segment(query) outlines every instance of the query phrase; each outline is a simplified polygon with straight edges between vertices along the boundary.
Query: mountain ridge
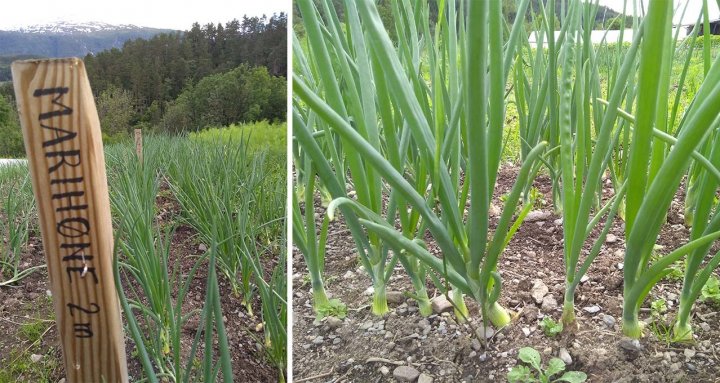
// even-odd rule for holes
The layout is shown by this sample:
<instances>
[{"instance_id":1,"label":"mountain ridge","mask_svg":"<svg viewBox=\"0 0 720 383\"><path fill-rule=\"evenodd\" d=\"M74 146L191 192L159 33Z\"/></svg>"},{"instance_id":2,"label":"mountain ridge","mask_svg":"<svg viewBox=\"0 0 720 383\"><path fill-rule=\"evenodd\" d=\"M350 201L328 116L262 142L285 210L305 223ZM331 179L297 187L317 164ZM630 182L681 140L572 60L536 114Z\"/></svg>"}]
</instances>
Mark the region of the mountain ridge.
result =
<instances>
[{"instance_id":1,"label":"mountain ridge","mask_svg":"<svg viewBox=\"0 0 720 383\"><path fill-rule=\"evenodd\" d=\"M151 29L162 29L160 28L145 27L131 24L113 24L97 21L87 21L81 22L61 20L56 22L23 26L0 30L1 31L9 32L32 33L67 34L78 34L112 30L128 30Z\"/></svg>"},{"instance_id":2,"label":"mountain ridge","mask_svg":"<svg viewBox=\"0 0 720 383\"><path fill-rule=\"evenodd\" d=\"M181 31L166 29L137 26L129 24L117 25L94 21L82 22L59 21L52 23L26 26L4 30L0 30L0 56L30 55L44 57L81 57L114 48L121 48L126 41L140 38L147 39L161 33L180 33Z\"/></svg>"}]
</instances>

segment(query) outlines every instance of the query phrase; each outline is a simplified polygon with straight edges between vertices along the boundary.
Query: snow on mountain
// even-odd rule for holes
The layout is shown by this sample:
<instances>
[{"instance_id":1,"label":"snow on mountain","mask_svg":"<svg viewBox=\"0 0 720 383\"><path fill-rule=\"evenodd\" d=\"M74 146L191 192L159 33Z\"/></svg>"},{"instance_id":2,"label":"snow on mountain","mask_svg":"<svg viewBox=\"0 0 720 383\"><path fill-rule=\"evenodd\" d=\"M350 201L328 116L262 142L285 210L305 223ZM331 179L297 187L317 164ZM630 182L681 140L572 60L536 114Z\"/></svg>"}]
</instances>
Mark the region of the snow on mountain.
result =
<instances>
[{"instance_id":1,"label":"snow on mountain","mask_svg":"<svg viewBox=\"0 0 720 383\"><path fill-rule=\"evenodd\" d=\"M114 25L102 22L90 21L92 22L81 22L59 21L54 23L26 26L10 29L10 31L33 34L59 34L63 35L82 34L105 31L125 31L143 29L141 27L129 24L118 25Z\"/></svg>"},{"instance_id":2,"label":"snow on mountain","mask_svg":"<svg viewBox=\"0 0 720 383\"><path fill-rule=\"evenodd\" d=\"M140 38L149 39L160 33L169 33L176 32L171 30L143 27L132 25L115 25L103 22L91 21L93 22L64 20L46 24L18 27L11 30L0 30L0 56L30 55L44 57L83 57L88 54L93 54L105 50L115 48L121 48L126 41Z\"/></svg>"}]
</instances>

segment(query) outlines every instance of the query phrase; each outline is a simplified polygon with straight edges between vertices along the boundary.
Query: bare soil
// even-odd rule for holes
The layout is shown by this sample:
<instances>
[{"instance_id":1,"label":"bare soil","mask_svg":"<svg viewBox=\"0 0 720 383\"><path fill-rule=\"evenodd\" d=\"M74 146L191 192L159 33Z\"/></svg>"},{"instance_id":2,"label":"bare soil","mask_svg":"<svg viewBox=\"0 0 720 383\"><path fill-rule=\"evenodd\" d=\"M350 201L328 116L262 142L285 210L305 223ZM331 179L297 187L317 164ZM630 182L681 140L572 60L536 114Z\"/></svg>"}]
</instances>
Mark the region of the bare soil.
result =
<instances>
[{"instance_id":1,"label":"bare soil","mask_svg":"<svg viewBox=\"0 0 720 383\"><path fill-rule=\"evenodd\" d=\"M452 313L434 314L427 318L421 316L413 299L408 296L414 289L400 266L395 269L387 290L406 294L395 303L390 303L390 313L381 318L370 313L371 296L363 293L371 286L370 278L361 268L351 236L341 218L331 223L326 254L327 292L348 305L347 318L334 330L325 321L315 322L306 269L301 254L295 250L293 261L293 374L296 381L329 382L394 382L393 371L398 366L411 366L437 382L506 382L507 371L517 364L518 348L529 346L540 351L544 364L564 347L573 360L568 369L587 373L589 382L716 382L720 373L718 353L720 334L718 308L698 302L692 315L696 341L690 345L670 344L662 327L649 331L641 341L642 351L627 351L620 347L623 279L621 270L625 245L622 220L616 218L611 230L616 240L607 240L588 272L588 279L578 287L575 298L577 325L554 337L546 336L538 324L546 314L559 321L562 309L565 270L563 261L562 226L551 206L551 183L547 176L539 176L534 185L544 196L545 203L534 208L551 213L549 218L536 222L525 222L505 250L498 264L503 283L500 303L517 314L510 325L494 333L484 348L474 335L471 325L457 323ZM690 231L683 225L681 193L677 195L658 241L665 253L685 243ZM672 323L682 281L665 279L654 288L641 310L641 321L650 318L650 301L664 297L669 309L666 317L654 323ZM529 293L536 280L543 281L558 304L556 309L542 310ZM501 206L500 196L508 192L515 180L518 169L508 165L500 171L493 204ZM478 307L468 300L474 328L482 327ZM429 235L426 239L432 252L440 253ZM430 296L442 294L428 281ZM320 220L324 212L316 199L316 207ZM604 195L612 195L612 188L605 184ZM585 252L593 245L588 239Z\"/></svg>"}]
</instances>

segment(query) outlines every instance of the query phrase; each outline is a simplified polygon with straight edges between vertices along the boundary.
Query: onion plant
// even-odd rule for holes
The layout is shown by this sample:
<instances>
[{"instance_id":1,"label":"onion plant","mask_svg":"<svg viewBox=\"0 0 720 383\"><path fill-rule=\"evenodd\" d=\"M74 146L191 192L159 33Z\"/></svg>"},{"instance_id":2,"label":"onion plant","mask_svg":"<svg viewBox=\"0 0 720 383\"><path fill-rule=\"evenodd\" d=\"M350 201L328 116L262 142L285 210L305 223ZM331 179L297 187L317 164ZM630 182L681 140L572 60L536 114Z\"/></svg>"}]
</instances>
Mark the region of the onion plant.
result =
<instances>
[{"instance_id":1,"label":"onion plant","mask_svg":"<svg viewBox=\"0 0 720 383\"><path fill-rule=\"evenodd\" d=\"M262 257L267 255L254 246L247 249L247 253L251 258L253 263L257 288L260 297L264 339L261 343L270 362L277 367L279 375L279 383L285 383L285 373L287 366L287 293L286 248L283 244L284 240L276 238L275 241L279 246L270 246L264 249L272 253L279 248L280 253L276 264L269 273L264 271Z\"/></svg>"},{"instance_id":2,"label":"onion plant","mask_svg":"<svg viewBox=\"0 0 720 383\"><path fill-rule=\"evenodd\" d=\"M602 194L601 181L610 161L613 147L620 132L613 131L618 114L617 107L625 90L623 86L632 72L642 33L637 34L635 40L627 52L612 89L610 104L616 106L604 114L595 133L595 147L590 143L593 135L592 125L593 117L590 110L590 101L599 95L598 68L592 54L592 45L589 34L583 32L591 28L595 10L575 0L570 5L565 25L569 26L562 45L562 73L560 86L559 115L561 196L563 216L564 256L566 271L566 286L562 319L565 325L575 322L574 297L577 286L599 253L612 224L625 192L625 185L621 185L603 207L591 214L591 210ZM579 263L583 246L604 215L605 219L604 226L583 262Z\"/></svg>"},{"instance_id":3,"label":"onion plant","mask_svg":"<svg viewBox=\"0 0 720 383\"><path fill-rule=\"evenodd\" d=\"M399 149L403 138L408 139L407 127L402 124L391 108L384 80L377 77L378 63L369 50L354 2L345 2L348 28L348 41L342 38L341 27L331 1L317 2L325 18L312 1L298 1L312 55L307 59L301 49L294 50L298 56L298 73L302 74L305 81L317 91L323 88L329 106L347 120L352 120L356 128L363 136L364 140L377 150L381 150L381 145L386 144L387 150L394 153L394 163L399 169L404 165L406 153ZM315 118L314 111L298 115L305 125L324 133L312 137L313 141L321 141L325 151L314 154L314 161L321 161L335 173L318 172L322 184L334 198L346 196L345 184L351 182L356 192L356 199L379 214L385 208L389 209L388 219L394 221L396 211L405 229L414 232L410 225L413 220L394 195L386 207L383 203L383 185L380 177L375 170L364 165L364 161L358 152L352 149L352 144L339 137ZM395 264L398 260L396 256L389 257L389 248L373 233L364 233L352 215L346 215L346 220L355 240L362 263L372 280L374 290L372 312L378 315L387 314L386 286ZM417 293L423 314L430 315L429 299L424 289ZM424 189L427 185L425 175L427 168L419 169L417 184ZM407 27L412 30L413 37L417 34L413 17L407 14ZM305 140L301 148L306 151L320 148L319 144L314 145ZM338 79L343 79L343 91L348 97L344 99L341 95L341 83ZM378 114L382 117L384 129L378 126ZM425 284L416 277L414 283L417 287ZM331 31L329 39L323 34L323 30ZM419 86L419 74L416 70L414 75ZM314 191L305 189L306 194ZM315 177L311 173L305 177ZM345 173L349 169L350 177Z\"/></svg>"},{"instance_id":4,"label":"onion plant","mask_svg":"<svg viewBox=\"0 0 720 383\"><path fill-rule=\"evenodd\" d=\"M306 182L304 186L304 215L298 201L298 193L293 193L293 244L299 249L303 256L309 272L312 287L313 305L314 310L318 314L331 304L326 292L323 277L325 254L325 248L329 223L329 218L325 215L318 238L315 225L314 191L316 181L311 161L305 161L308 167L306 171Z\"/></svg>"},{"instance_id":5,"label":"onion plant","mask_svg":"<svg viewBox=\"0 0 720 383\"><path fill-rule=\"evenodd\" d=\"M155 204L160 184L160 152L165 145L161 140L146 140L144 162L140 163L134 155L130 155L129 147L123 147L126 151L111 151L108 163L115 165L111 178L112 184L111 201L117 228L117 247L123 257L123 261L115 257L116 281L123 306L129 322L132 334L143 360L147 364L145 372L149 380L168 379L175 382L189 381L194 375L196 380L199 372L193 370L193 355L188 361L184 361L183 346L180 341L184 327L190 316L199 315L198 311L182 314L182 306L190 286L203 258L197 261L183 283L180 279L179 261L170 266L170 242L174 231L172 227L163 230L158 227ZM122 290L120 278L121 270L135 282L126 284L127 290ZM214 370L211 365L204 368L206 375ZM144 331L140 333L140 325ZM125 163L122 167L116 165ZM207 307L213 307L211 302Z\"/></svg>"},{"instance_id":6,"label":"onion plant","mask_svg":"<svg viewBox=\"0 0 720 383\"><path fill-rule=\"evenodd\" d=\"M254 222L250 207L256 202L255 197L263 178L262 157L250 157L246 151L246 146L237 144L229 145L219 141L213 144L189 142L183 149L184 153L173 161L169 167L171 189L181 206L188 223L198 231L202 240L208 243L215 237L218 242L219 252L218 263L222 271L231 283L235 295L242 294L243 304L252 316L252 300L255 290L251 259L242 251L255 239L245 234L252 225L258 227L261 223ZM255 204L255 210L264 208Z\"/></svg>"},{"instance_id":7,"label":"onion plant","mask_svg":"<svg viewBox=\"0 0 720 383\"><path fill-rule=\"evenodd\" d=\"M712 138L708 138L702 148L703 154L709 157L710 164L697 160L701 153L695 153L691 169L686 179L686 203L685 207L686 223L692 224L691 237L689 239L693 240L720 230L720 220L718 206L714 197L716 191L720 183L717 171L720 166L720 151L718 147L720 136L717 131L719 126L716 121L713 127ZM691 341L693 337L693 331L690 322L691 307L700 295L704 286L720 263L720 253L706 260L712 244L707 244L692 251L688 256L678 312L673 330L674 339L680 341ZM704 33L703 40L703 53L704 75L708 76L711 69L708 5L704 0L702 16ZM682 84L688 71L689 64L695 44L695 38L689 39L689 50L680 80ZM700 16L691 36L695 37L700 23ZM678 107L680 91L675 103L673 116ZM707 262L701 270L701 265Z\"/></svg>"},{"instance_id":8,"label":"onion plant","mask_svg":"<svg viewBox=\"0 0 720 383\"><path fill-rule=\"evenodd\" d=\"M0 191L5 195L0 202L0 238L4 238L0 242L0 286L10 286L14 285L35 271L44 267L44 265L22 268L22 253L27 245L35 214L35 206L31 188L30 178L27 172L27 168L15 165L10 165L0 168Z\"/></svg>"},{"instance_id":9,"label":"onion plant","mask_svg":"<svg viewBox=\"0 0 720 383\"><path fill-rule=\"evenodd\" d=\"M352 208L370 234L378 236L400 256L412 256L449 280L460 291L479 301L484 320L501 327L510 321L509 313L498 303L501 280L496 270L499 256L513 231L511 225L523 188L530 176L530 169L547 145L543 141L530 151L503 209L495 232L491 235L489 228L489 208L500 162L505 105L505 81L515 50L518 34L510 32L511 39L504 45L500 2L469 2L466 23L463 2L459 8L459 39L453 42L453 33L444 33L442 28L455 29L446 25L445 10L454 18L454 2L441 3L435 45L430 42L425 6L414 9L404 2L402 8L395 2L393 12L397 20L414 12L422 22L430 61L430 89L420 72L421 45L404 43L417 41L416 16L406 16L397 28L399 45L395 48L372 1L366 0L355 3L346 1L346 14L351 30L358 30L355 50L362 46L372 62L371 73L377 87L379 117L368 115L368 126L384 133L385 146L374 145L357 125L358 119L351 119L334 105L343 99L334 99L326 93L324 99L305 77L294 75L293 85L298 104L310 110L342 139L344 151L361 157L367 169L376 173L387 184L403 207L408 206L421 216L420 231L403 226L399 232L395 226L394 213L383 217L382 211L360 199L336 198L328 209L328 214L333 214L335 208ZM442 259L434 257L424 247L421 238L427 228L442 250ZM443 60L456 69L458 87L448 87L440 64ZM297 140L312 138L299 113L294 113ZM310 47L324 43L308 35ZM467 223L463 219L467 201L470 202ZM317 170L321 177L329 178L326 168ZM311 2L301 2L300 6L312 10ZM453 45L460 50L450 55ZM359 84L371 84L368 77ZM519 29L520 21L512 26Z\"/></svg>"},{"instance_id":10,"label":"onion plant","mask_svg":"<svg viewBox=\"0 0 720 383\"><path fill-rule=\"evenodd\" d=\"M690 63L693 56L693 51L696 46L697 29L700 27L702 20L703 32L702 44L703 48L702 54L703 58L703 75L707 76L711 64L710 51L710 47L711 43L707 0L703 0L703 12L699 17L692 35L693 39L686 39L690 42L685 65L681 78L681 85L685 79ZM688 175L686 189L685 208L684 212L685 218L685 222L689 225L694 224L694 209L696 204L699 191L698 183L696 181L701 170L695 163L692 163ZM677 92L674 115L678 106L681 92ZM711 148L706 144L703 154L708 155ZM678 88L682 89L682 85Z\"/></svg>"},{"instance_id":11,"label":"onion plant","mask_svg":"<svg viewBox=\"0 0 720 383\"><path fill-rule=\"evenodd\" d=\"M693 331L690 322L690 313L693 305L700 295L703 287L720 263L720 251L708 260L707 256L712 244L708 243L695 249L688 256L678 312L674 329L674 336L676 340L692 340ZM695 199L694 214L694 224L691 231L690 240L696 240L707 235L720 231L720 207L714 200L715 192L720 184L720 180L708 170L698 165L701 170L696 180L699 193ZM717 133L718 124L714 123L714 140L707 140L712 143L712 150L710 158L715 169L720 168L720 137ZM706 260L704 268L700 267Z\"/></svg>"},{"instance_id":12,"label":"onion plant","mask_svg":"<svg viewBox=\"0 0 720 383\"><path fill-rule=\"evenodd\" d=\"M206 381L217 381L218 375L222 371L222 382L233 382L230 351L224 325L217 279L216 265L217 249L216 243L212 241L210 251L196 261L186 281L179 286L178 295L174 303L170 301L170 297L166 297L168 305L171 309L169 339L172 348L167 353L163 350L161 354L170 354L169 356L159 355L153 340L142 335L140 323L136 318L135 309L146 321L155 319L152 308L131 300L126 296L121 279L119 258L116 253L114 264L114 274L121 305L126 316L131 337L135 343L146 380L150 382L170 381L177 382ZM181 353L182 345L180 341L182 329L188 318L182 315L180 309L189 289L189 285L198 269L209 258L205 303L200 314L200 320L188 355ZM167 263L163 262L161 273L165 275L158 284L162 284L170 290L176 285L168 277ZM202 362L198 366L196 362L199 348L204 346ZM161 256L166 262L168 253L152 255ZM129 248L124 251L133 252ZM217 338L212 337L215 333Z\"/></svg>"},{"instance_id":13,"label":"onion plant","mask_svg":"<svg viewBox=\"0 0 720 383\"><path fill-rule=\"evenodd\" d=\"M654 284L669 272L668 266L686 254L704 246L720 236L720 230L701 236L697 235L688 243L651 263L651 253L671 201L692 159L692 152L709 139L711 133L717 125L717 118L720 113L720 64L715 60L689 108L682 117L674 145L665 158L653 157L653 146L665 144L652 141L658 108L666 107L659 103L665 90L660 88L662 67L673 58L669 45L672 14L672 3L668 1L651 2L644 23L644 35L641 49L638 87L637 110L629 158L626 224L627 248L624 265L623 334L637 339L643 333L638 320L638 313L640 306ZM676 326L675 335L682 338L689 329ZM686 292L686 298L692 295ZM713 198L709 195L703 198Z\"/></svg>"}]
</instances>

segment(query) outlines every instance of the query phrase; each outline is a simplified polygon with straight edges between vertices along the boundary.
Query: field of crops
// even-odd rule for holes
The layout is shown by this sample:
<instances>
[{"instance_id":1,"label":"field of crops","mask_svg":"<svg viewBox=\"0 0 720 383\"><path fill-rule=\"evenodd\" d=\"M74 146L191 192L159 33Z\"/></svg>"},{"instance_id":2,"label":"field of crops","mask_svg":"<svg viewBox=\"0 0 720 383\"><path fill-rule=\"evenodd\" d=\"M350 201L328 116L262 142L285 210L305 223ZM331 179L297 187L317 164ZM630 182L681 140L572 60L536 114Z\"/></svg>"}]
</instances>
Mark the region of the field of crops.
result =
<instances>
[{"instance_id":1,"label":"field of crops","mask_svg":"<svg viewBox=\"0 0 720 383\"><path fill-rule=\"evenodd\" d=\"M548 0L546 8L532 8L529 0L518 0L515 22L505 22L502 1L438 1L436 23L426 2L390 1L390 15L372 1L344 2L341 13L331 0L299 1L293 40L293 154L295 187L293 205L293 374L296 381L417 381L421 382L532 381L712 382L720 374L718 310L720 297L717 267L720 263L720 207L717 190L720 183L720 63L717 40L709 35L709 16L700 14L692 34L683 38L673 26L673 1L650 1L644 18L632 18L633 43L593 44L590 38L597 7L580 1ZM536 36L540 50L527 43L531 32ZM547 17L559 5L560 17Z\"/></svg>"},{"instance_id":2,"label":"field of crops","mask_svg":"<svg viewBox=\"0 0 720 383\"><path fill-rule=\"evenodd\" d=\"M286 193L285 124L260 123L207 130L187 136L145 135L141 160L130 141L110 145L105 148L116 251L115 265L120 299L123 308L128 366L132 381L167 382L234 381L239 382L284 381L286 366L287 282L286 278L285 205ZM0 382L58 382L65 376L30 180L26 166L14 164L0 167L0 254Z\"/></svg>"}]
</instances>

